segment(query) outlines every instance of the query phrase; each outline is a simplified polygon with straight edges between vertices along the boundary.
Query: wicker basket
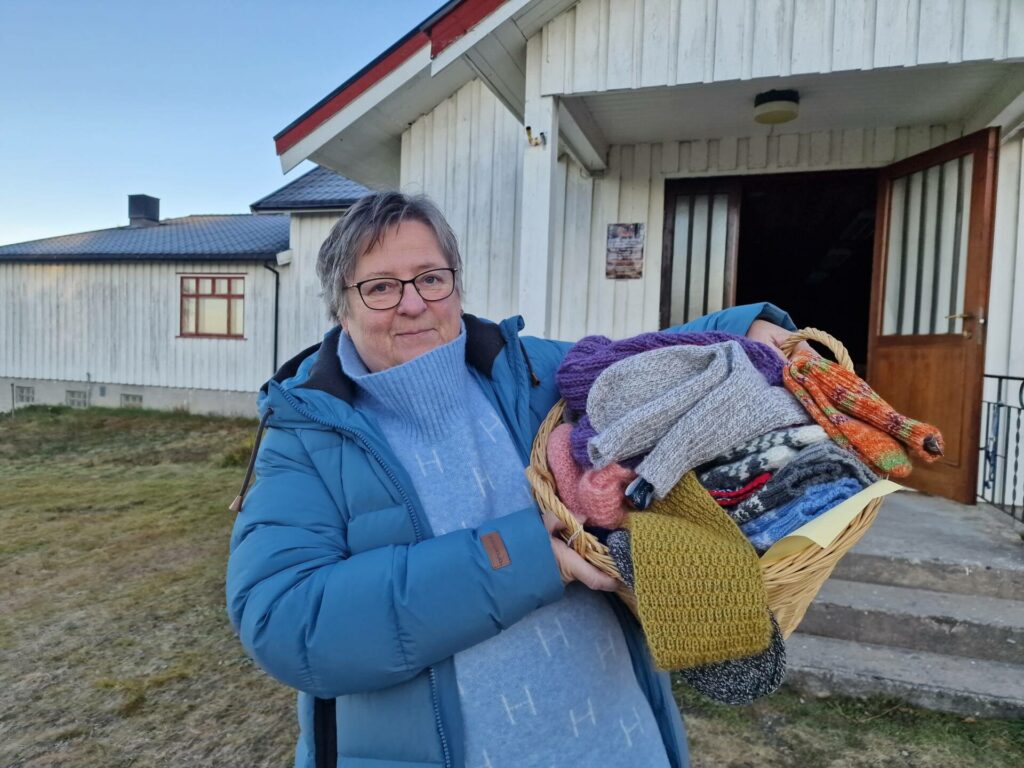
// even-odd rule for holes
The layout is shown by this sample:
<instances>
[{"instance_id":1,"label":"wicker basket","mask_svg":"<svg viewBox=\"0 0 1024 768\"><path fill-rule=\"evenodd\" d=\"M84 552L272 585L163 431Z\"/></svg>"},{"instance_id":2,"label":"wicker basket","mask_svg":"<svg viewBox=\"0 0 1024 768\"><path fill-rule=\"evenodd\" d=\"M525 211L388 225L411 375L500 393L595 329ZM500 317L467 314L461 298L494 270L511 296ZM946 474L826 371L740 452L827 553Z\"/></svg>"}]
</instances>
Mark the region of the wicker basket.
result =
<instances>
[{"instance_id":1,"label":"wicker basket","mask_svg":"<svg viewBox=\"0 0 1024 768\"><path fill-rule=\"evenodd\" d=\"M813 544L801 551L767 562L762 559L761 566L769 606L774 613L784 636L788 637L800 623L809 605L842 556L858 542L874 520L883 499L879 498L868 503L828 548L822 549ZM547 442L551 433L562 421L564 402L559 400L542 423L534 441L527 475L538 503L543 510L556 516L565 526L559 534L573 549L601 571L618 579L619 575L606 546L582 527L557 496L554 478L547 466ZM853 370L853 364L844 346L833 337L819 330L809 328L794 333L781 345L788 356L804 340L819 342L831 350L839 363L849 370ZM635 614L636 602L633 594L624 584L617 593Z\"/></svg>"}]
</instances>

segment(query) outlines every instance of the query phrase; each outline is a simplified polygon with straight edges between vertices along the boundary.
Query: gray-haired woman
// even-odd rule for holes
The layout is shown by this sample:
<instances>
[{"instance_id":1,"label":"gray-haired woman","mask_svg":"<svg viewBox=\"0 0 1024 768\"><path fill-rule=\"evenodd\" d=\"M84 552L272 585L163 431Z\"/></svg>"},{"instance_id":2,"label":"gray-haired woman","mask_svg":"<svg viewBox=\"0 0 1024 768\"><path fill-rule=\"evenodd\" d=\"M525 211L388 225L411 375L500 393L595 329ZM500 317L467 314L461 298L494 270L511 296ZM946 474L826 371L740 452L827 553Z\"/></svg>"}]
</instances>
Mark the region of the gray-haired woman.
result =
<instances>
[{"instance_id":1,"label":"gray-haired woman","mask_svg":"<svg viewBox=\"0 0 1024 768\"><path fill-rule=\"evenodd\" d=\"M246 649L267 672L299 691L300 734L296 766L447 766L684 766L688 762L685 735L666 675L654 669L635 620L610 593L615 584L566 547L533 503L523 472L538 425L558 397L553 376L569 344L519 336L521 318L494 323L462 313L461 259L452 229L430 201L387 191L364 198L336 225L319 253L318 270L331 315L340 323L320 343L288 363L261 390L262 423L270 427L255 459L256 481L244 499L232 539L227 585L229 613ZM685 325L686 330L724 330L770 340L783 337L790 318L768 303L726 310Z\"/></svg>"}]
</instances>

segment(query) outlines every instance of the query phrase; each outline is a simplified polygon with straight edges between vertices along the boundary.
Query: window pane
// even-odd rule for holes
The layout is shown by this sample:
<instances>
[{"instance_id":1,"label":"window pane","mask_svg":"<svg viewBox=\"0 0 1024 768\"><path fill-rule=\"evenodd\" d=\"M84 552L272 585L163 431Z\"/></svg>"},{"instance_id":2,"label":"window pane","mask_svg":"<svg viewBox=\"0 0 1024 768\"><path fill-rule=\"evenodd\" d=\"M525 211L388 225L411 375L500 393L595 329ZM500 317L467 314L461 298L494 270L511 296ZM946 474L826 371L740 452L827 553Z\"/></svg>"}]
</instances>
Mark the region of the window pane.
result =
<instances>
[{"instance_id":1,"label":"window pane","mask_svg":"<svg viewBox=\"0 0 1024 768\"><path fill-rule=\"evenodd\" d=\"M220 294L226 294L228 291L228 282L227 278L217 278L215 281L215 293Z\"/></svg>"},{"instance_id":2,"label":"window pane","mask_svg":"<svg viewBox=\"0 0 1024 768\"><path fill-rule=\"evenodd\" d=\"M231 293L236 295L240 295L244 293L243 280L242 278L235 278L231 280Z\"/></svg>"},{"instance_id":3,"label":"window pane","mask_svg":"<svg viewBox=\"0 0 1024 768\"><path fill-rule=\"evenodd\" d=\"M195 278L184 278L182 288L183 292L187 294L194 294L196 287L196 282Z\"/></svg>"},{"instance_id":4,"label":"window pane","mask_svg":"<svg viewBox=\"0 0 1024 768\"><path fill-rule=\"evenodd\" d=\"M231 299L231 325L230 334L240 336L244 335L244 303L242 299Z\"/></svg>"},{"instance_id":5,"label":"window pane","mask_svg":"<svg viewBox=\"0 0 1024 768\"><path fill-rule=\"evenodd\" d=\"M199 323L198 332L202 334L212 334L223 335L227 333L227 300L216 298L203 298L199 300Z\"/></svg>"},{"instance_id":6,"label":"window pane","mask_svg":"<svg viewBox=\"0 0 1024 768\"><path fill-rule=\"evenodd\" d=\"M196 322L195 311L196 299L192 298L185 298L182 302L182 310L180 330L181 334L191 334L196 332Z\"/></svg>"},{"instance_id":7,"label":"window pane","mask_svg":"<svg viewBox=\"0 0 1024 768\"><path fill-rule=\"evenodd\" d=\"M212 279L207 278L203 278L198 281L199 283L199 292L203 294L208 294L212 293Z\"/></svg>"}]
</instances>

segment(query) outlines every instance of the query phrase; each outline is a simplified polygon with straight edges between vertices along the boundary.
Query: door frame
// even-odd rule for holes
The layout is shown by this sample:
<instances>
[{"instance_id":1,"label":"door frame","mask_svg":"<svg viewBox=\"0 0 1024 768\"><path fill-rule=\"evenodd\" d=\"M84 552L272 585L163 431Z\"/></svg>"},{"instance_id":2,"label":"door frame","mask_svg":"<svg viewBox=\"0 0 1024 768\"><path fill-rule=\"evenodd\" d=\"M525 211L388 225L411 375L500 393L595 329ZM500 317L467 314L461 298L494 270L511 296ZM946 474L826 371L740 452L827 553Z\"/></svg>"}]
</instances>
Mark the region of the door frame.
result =
<instances>
[{"instance_id":1,"label":"door frame","mask_svg":"<svg viewBox=\"0 0 1024 768\"><path fill-rule=\"evenodd\" d=\"M868 382L875 386L879 351L907 345L907 335L882 336L886 264L890 235L893 180L969 155L972 157L970 206L967 212L967 246L963 308L972 318L963 320L963 328L973 343L972 359L978 375L969 377L964 390L965 409L961 414L963 467L959 482L945 496L967 504L974 504L977 498L978 464L976 457L980 438L985 356L986 326L989 299L998 167L999 127L989 127L879 169L875 238L868 344ZM916 336L914 343L922 347L940 345L950 334L929 334Z\"/></svg>"}]
</instances>

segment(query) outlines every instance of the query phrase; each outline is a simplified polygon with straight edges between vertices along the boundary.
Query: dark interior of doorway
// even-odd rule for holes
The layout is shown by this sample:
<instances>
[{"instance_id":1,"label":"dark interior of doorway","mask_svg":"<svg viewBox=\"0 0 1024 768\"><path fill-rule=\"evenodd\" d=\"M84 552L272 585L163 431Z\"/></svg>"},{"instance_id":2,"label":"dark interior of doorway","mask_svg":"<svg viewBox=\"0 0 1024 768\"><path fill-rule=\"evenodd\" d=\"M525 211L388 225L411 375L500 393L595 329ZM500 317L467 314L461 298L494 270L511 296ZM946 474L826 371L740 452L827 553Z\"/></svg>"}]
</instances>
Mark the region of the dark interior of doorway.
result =
<instances>
[{"instance_id":1,"label":"dark interior of doorway","mask_svg":"<svg viewBox=\"0 0 1024 768\"><path fill-rule=\"evenodd\" d=\"M826 331L842 341L853 359L859 375L864 376L866 371L877 175L874 170L787 174L743 177L736 278L736 304L769 300L789 312L799 327L815 327Z\"/></svg>"}]
</instances>

